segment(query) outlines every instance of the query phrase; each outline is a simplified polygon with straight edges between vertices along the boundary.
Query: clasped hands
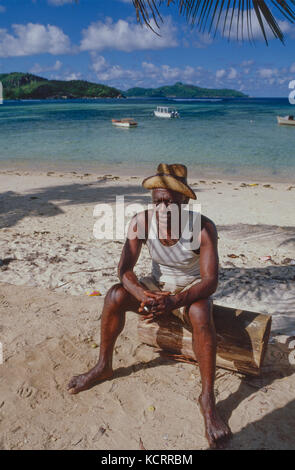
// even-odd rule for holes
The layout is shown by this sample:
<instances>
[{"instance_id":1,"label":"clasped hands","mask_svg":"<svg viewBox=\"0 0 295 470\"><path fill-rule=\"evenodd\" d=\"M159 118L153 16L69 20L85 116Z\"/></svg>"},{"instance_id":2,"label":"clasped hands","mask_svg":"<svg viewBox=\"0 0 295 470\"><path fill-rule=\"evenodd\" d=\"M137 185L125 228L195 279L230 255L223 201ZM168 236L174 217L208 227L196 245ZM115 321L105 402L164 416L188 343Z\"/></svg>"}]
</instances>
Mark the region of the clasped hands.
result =
<instances>
[{"instance_id":1,"label":"clasped hands","mask_svg":"<svg viewBox=\"0 0 295 470\"><path fill-rule=\"evenodd\" d=\"M146 310L147 313L142 315L141 320L147 320L147 323L150 323L154 321L160 316L167 314L176 308L175 296L170 294L172 292L160 291L153 292L151 291L144 291L145 298L142 301L138 310L139 314Z\"/></svg>"}]
</instances>

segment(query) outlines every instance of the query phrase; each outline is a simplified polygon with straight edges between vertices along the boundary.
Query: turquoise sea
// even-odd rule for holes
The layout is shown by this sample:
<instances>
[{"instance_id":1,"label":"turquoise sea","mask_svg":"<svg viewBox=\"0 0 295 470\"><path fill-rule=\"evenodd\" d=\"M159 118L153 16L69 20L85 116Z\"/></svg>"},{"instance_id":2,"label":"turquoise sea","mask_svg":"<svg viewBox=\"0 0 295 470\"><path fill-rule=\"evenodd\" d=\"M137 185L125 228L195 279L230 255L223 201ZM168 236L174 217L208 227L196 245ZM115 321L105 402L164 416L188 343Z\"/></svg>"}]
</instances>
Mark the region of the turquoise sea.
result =
<instances>
[{"instance_id":1,"label":"turquoise sea","mask_svg":"<svg viewBox=\"0 0 295 470\"><path fill-rule=\"evenodd\" d=\"M160 161L167 162L181 162L190 166L194 173L230 177L263 177L271 179L290 179L295 177L295 127L277 126L276 115L295 114L295 107L286 99L262 98L249 98L217 101L128 99L6 102L0 106L0 166L8 168L30 168L52 170L57 169L83 171L99 170L108 167L115 174L130 172L134 175L144 168L153 166ZM153 116L153 111L159 104L176 108L182 118L173 120L160 119ZM124 129L116 128L111 125L111 118L133 117L139 124L137 129Z\"/></svg>"}]
</instances>

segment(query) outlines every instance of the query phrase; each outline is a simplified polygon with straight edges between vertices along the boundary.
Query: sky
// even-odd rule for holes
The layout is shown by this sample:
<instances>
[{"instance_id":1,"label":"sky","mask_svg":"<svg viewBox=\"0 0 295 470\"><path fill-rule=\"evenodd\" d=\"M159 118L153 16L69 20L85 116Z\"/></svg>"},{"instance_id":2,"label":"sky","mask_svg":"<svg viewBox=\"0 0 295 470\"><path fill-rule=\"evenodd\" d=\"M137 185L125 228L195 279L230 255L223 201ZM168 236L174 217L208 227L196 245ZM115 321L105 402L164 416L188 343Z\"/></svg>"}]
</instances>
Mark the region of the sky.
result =
<instances>
[{"instance_id":1,"label":"sky","mask_svg":"<svg viewBox=\"0 0 295 470\"><path fill-rule=\"evenodd\" d=\"M160 29L160 36L153 33L150 29L137 23L132 0L0 0L0 73L19 72L28 72L50 79L72 80L81 79L117 87L122 90L137 86L144 87L155 87L174 84L178 81L208 88L229 88L241 91L251 96L272 97L287 97L290 92L288 87L291 80L295 80L295 25L290 23L276 10L272 9L285 35L285 46L277 39L271 39L266 47L257 23L253 16L254 45L247 38L240 42L233 36L230 42L218 32L214 39L206 33L200 33L197 28L191 28L173 6L162 8L163 22Z\"/></svg>"}]
</instances>

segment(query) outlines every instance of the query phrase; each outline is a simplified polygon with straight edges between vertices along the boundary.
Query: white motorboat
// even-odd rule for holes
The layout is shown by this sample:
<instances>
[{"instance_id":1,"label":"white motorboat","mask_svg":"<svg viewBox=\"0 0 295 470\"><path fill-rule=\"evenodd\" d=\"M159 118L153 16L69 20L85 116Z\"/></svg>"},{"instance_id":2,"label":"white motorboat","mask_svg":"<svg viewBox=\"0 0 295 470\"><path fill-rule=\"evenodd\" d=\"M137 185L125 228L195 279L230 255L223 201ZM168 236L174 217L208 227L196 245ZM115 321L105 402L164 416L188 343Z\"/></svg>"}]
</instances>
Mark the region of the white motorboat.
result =
<instances>
[{"instance_id":1,"label":"white motorboat","mask_svg":"<svg viewBox=\"0 0 295 470\"><path fill-rule=\"evenodd\" d=\"M278 116L277 115L277 120L279 125L291 125L295 126L295 121L294 116L289 115L284 117Z\"/></svg>"},{"instance_id":2,"label":"white motorboat","mask_svg":"<svg viewBox=\"0 0 295 470\"><path fill-rule=\"evenodd\" d=\"M124 128L128 128L137 127L138 125L138 124L134 119L130 118L126 118L122 119L119 120L117 119L112 119L112 124L115 126Z\"/></svg>"},{"instance_id":3,"label":"white motorboat","mask_svg":"<svg viewBox=\"0 0 295 470\"><path fill-rule=\"evenodd\" d=\"M167 107L158 106L156 110L154 110L154 114L156 117L165 118L176 118L180 117L178 111L174 109L171 109Z\"/></svg>"}]
</instances>

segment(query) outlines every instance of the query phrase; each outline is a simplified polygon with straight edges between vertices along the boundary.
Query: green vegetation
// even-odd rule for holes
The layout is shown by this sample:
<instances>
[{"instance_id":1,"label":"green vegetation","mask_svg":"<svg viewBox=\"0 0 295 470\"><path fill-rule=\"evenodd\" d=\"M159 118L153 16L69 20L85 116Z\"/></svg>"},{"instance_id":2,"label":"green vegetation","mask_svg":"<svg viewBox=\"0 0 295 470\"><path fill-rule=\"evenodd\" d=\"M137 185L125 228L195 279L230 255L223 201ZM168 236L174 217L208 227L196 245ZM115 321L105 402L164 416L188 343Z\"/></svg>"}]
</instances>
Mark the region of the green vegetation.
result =
<instances>
[{"instance_id":1,"label":"green vegetation","mask_svg":"<svg viewBox=\"0 0 295 470\"><path fill-rule=\"evenodd\" d=\"M192 85L188 85L178 82L172 86L165 86L157 88L132 88L124 92L112 87L80 80L65 81L49 80L32 74L15 72L8 74L0 74L0 80L3 85L3 93L5 99L39 99L84 98L113 98L122 97L165 98L226 98L247 97L247 95L237 91L229 89L211 89L203 88Z\"/></svg>"},{"instance_id":2,"label":"green vegetation","mask_svg":"<svg viewBox=\"0 0 295 470\"><path fill-rule=\"evenodd\" d=\"M166 98L226 98L247 97L247 95L237 91L229 89L211 89L203 88L192 85L188 85L178 82L174 85L170 86L165 86L157 88L132 88L126 91L122 92L127 97L143 97Z\"/></svg>"},{"instance_id":3,"label":"green vegetation","mask_svg":"<svg viewBox=\"0 0 295 470\"><path fill-rule=\"evenodd\" d=\"M4 74L0 74L0 80L3 85L3 89L4 99L44 99L77 98L116 98L122 96L121 92L117 89L105 85L92 83L80 80L64 81L49 80L31 74L15 72L17 73Z\"/></svg>"}]
</instances>

